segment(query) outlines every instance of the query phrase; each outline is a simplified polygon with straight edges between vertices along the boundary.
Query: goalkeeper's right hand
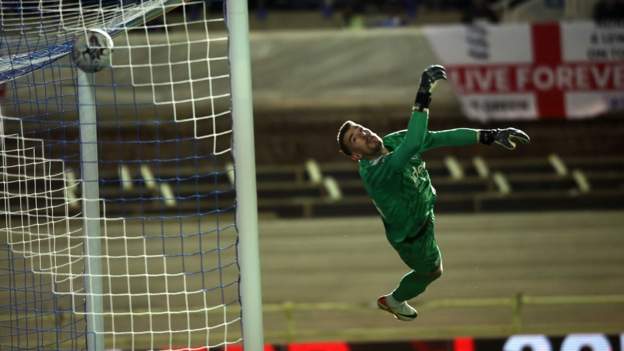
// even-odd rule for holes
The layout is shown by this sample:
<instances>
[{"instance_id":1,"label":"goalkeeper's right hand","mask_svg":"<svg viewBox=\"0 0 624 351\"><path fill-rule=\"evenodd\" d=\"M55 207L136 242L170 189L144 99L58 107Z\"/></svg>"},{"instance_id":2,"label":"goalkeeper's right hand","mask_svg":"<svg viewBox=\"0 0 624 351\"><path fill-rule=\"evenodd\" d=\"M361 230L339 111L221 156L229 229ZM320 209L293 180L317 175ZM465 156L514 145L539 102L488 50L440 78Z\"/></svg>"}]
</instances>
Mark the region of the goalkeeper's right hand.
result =
<instances>
[{"instance_id":1,"label":"goalkeeper's right hand","mask_svg":"<svg viewBox=\"0 0 624 351\"><path fill-rule=\"evenodd\" d=\"M415 98L414 107L415 110L422 111L426 108L428 108L431 101L431 92L435 86L436 82L441 79L447 79L446 72L445 68L440 65L431 65L424 70L422 74L419 88Z\"/></svg>"}]
</instances>

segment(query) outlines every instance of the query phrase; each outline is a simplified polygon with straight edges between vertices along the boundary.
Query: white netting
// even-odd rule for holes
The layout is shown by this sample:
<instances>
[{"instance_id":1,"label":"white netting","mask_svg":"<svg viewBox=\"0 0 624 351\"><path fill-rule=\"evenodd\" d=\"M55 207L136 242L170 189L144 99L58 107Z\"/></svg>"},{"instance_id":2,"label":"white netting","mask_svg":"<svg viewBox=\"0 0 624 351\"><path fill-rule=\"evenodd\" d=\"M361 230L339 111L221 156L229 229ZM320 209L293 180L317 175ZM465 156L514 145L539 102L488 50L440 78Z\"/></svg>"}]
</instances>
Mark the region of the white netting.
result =
<instances>
[{"instance_id":1,"label":"white netting","mask_svg":"<svg viewBox=\"0 0 624 351\"><path fill-rule=\"evenodd\" d=\"M168 226L195 226L196 234L188 235L174 227L169 234L161 232L150 233L142 220L133 227L123 218L106 218L105 202L101 202L104 216L100 218L102 231L100 239L102 243L103 288L105 333L111 337L107 340L112 347L129 346L133 349L138 345L152 349L164 346L195 346L200 345L219 346L240 341L237 298L236 232L232 224L215 228L211 220L198 224L197 220L165 222ZM72 296L72 310L80 315L90 313L81 307L90 296L84 289L84 280L92 278L85 273L85 235L83 229L84 217L66 193L75 193L82 181L67 183L64 161L45 158L43 140L23 137L22 120L0 116L0 147L3 208L1 212L5 221L6 243L12 251L27 258L33 273L50 275L52 293Z\"/></svg>"},{"instance_id":2,"label":"white netting","mask_svg":"<svg viewBox=\"0 0 624 351\"><path fill-rule=\"evenodd\" d=\"M71 319L95 313L85 308L85 301L93 297L84 287L89 279L101 279L104 331L106 348L135 349L218 347L241 341L236 247L238 239L233 219L233 190L224 165L229 162L231 125L226 28L221 10L205 1L4 1L0 2L0 78L7 86L7 97L0 115L1 198L0 245L9 249L0 253L0 278L8 277L0 286L0 325L11 333L0 337L0 349L77 349L76 339L84 340L85 325ZM114 37L113 67L94 74L100 157L100 217L84 218L78 131L78 93L74 66L68 57L76 36L87 35L90 28L104 29ZM99 222L102 276L88 276L86 248L85 220ZM22 267L15 264L17 257L25 259ZM46 290L55 297L47 298Z\"/></svg>"}]
</instances>

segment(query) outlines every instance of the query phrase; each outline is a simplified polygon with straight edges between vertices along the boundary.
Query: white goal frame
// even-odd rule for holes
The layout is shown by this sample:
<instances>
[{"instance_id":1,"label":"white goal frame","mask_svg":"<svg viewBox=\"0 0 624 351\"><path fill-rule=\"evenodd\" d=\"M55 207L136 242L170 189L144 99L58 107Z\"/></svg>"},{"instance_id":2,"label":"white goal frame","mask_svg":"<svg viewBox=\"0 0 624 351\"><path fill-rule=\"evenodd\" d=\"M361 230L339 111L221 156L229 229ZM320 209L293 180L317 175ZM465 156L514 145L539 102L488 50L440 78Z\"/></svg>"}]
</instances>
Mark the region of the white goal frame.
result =
<instances>
[{"instance_id":1,"label":"white goal frame","mask_svg":"<svg viewBox=\"0 0 624 351\"><path fill-rule=\"evenodd\" d=\"M258 225L255 159L252 99L250 54L247 0L227 0L227 16L230 38L230 64L233 124L233 150L235 161L237 204L237 216L236 221L240 239L238 248L240 261L243 341L245 351L263 351L263 331L261 286L258 235Z\"/></svg>"}]
</instances>

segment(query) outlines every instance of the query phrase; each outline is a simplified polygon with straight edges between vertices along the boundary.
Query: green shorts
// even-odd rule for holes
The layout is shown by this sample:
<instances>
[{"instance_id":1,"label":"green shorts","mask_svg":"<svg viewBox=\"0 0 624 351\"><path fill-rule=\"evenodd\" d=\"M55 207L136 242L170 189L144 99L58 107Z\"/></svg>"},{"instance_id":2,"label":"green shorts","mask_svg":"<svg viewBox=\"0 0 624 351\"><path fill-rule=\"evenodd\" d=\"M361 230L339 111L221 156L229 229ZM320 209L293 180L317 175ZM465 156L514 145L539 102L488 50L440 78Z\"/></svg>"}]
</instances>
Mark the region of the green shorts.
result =
<instances>
[{"instance_id":1,"label":"green shorts","mask_svg":"<svg viewBox=\"0 0 624 351\"><path fill-rule=\"evenodd\" d=\"M435 218L433 215L428 218L426 222L416 234L399 243L390 243L398 253L400 257L408 267L419 273L427 274L438 270L442 262L441 252L435 239L434 232L434 224Z\"/></svg>"}]
</instances>

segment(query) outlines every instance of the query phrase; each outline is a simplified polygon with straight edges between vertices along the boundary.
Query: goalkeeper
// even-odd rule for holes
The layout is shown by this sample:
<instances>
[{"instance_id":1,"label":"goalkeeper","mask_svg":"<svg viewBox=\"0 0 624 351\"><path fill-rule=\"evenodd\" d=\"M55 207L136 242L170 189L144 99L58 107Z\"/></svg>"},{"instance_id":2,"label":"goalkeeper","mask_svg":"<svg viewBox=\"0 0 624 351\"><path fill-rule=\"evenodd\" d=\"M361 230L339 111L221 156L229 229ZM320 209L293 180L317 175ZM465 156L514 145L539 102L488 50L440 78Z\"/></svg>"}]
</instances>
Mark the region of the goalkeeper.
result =
<instances>
[{"instance_id":1,"label":"goalkeeper","mask_svg":"<svg viewBox=\"0 0 624 351\"><path fill-rule=\"evenodd\" d=\"M431 101L431 91L437 81L446 78L445 68L436 64L424 70L407 129L386 135L383 139L367 128L352 121L347 121L340 127L337 138L341 151L359 164L359 173L365 188L382 218L387 238L400 257L411 270L403 276L394 291L377 299L378 308L393 314L398 320L409 321L417 318L417 311L406 302L422 293L428 285L442 275L442 257L434 235L434 207L436 192L432 184L421 155L428 150L438 147L471 145L479 143L488 145L495 144L510 150L515 148L517 142L528 143L530 139L523 131L513 128L480 130L464 128L440 131L428 131L428 107Z\"/></svg>"}]
</instances>

